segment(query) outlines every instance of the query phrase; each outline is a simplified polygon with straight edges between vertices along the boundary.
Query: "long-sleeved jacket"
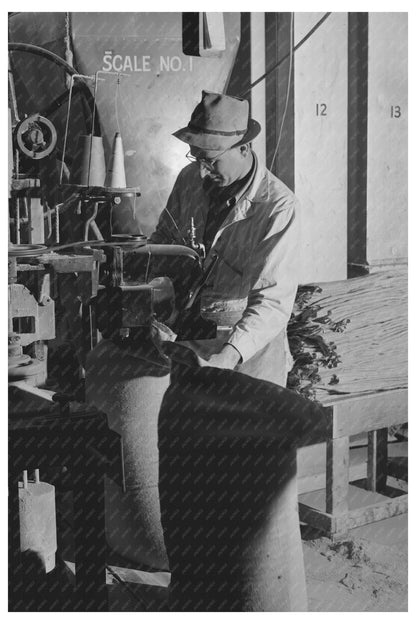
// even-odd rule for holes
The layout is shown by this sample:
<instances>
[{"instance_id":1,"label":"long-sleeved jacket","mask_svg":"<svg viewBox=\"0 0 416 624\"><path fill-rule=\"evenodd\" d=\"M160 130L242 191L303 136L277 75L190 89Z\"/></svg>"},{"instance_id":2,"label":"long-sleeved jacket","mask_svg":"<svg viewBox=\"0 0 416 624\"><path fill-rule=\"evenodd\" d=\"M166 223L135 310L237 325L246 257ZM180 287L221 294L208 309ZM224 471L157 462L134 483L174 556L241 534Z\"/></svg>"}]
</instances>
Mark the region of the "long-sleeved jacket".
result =
<instances>
[{"instance_id":1,"label":"long-sleeved jacket","mask_svg":"<svg viewBox=\"0 0 416 624\"><path fill-rule=\"evenodd\" d=\"M232 330L219 336L217 341L194 341L192 347L203 357L220 351L224 342L231 343L240 353L243 361L236 370L285 385L286 374L291 365L286 335L286 326L291 314L298 283L299 233L298 203L290 189L259 163L255 156L255 170L249 182L236 197L236 202L217 233L204 263L207 267L216 253L219 258L201 296L201 315L216 321L218 325L232 325ZM151 241L157 243L171 243L184 244L193 216L198 240L202 241L210 201L203 188L198 165L192 163L180 172Z\"/></svg>"}]
</instances>

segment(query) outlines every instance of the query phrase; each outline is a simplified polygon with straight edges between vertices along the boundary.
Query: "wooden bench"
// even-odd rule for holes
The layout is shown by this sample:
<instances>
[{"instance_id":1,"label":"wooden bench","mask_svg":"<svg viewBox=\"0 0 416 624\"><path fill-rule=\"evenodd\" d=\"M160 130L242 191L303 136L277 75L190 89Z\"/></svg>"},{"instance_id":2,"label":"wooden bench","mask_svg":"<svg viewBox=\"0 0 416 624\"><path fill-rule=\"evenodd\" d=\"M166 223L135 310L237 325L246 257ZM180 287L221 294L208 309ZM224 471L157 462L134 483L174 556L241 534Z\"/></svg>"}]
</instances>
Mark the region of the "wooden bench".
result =
<instances>
[{"instance_id":1,"label":"wooden bench","mask_svg":"<svg viewBox=\"0 0 416 624\"><path fill-rule=\"evenodd\" d=\"M388 474L388 456L387 451L388 427L404 423L408 421L407 404L407 388L374 393L329 397L324 403L328 420L328 438L326 442L326 487L325 491L326 507L323 511L301 502L299 504L299 512L300 520L319 529L326 535L336 539L346 534L350 529L401 514L406 512L408 507L408 493L356 509L348 509L350 436L368 431L367 489L376 492L382 492L385 487Z\"/></svg>"}]
</instances>

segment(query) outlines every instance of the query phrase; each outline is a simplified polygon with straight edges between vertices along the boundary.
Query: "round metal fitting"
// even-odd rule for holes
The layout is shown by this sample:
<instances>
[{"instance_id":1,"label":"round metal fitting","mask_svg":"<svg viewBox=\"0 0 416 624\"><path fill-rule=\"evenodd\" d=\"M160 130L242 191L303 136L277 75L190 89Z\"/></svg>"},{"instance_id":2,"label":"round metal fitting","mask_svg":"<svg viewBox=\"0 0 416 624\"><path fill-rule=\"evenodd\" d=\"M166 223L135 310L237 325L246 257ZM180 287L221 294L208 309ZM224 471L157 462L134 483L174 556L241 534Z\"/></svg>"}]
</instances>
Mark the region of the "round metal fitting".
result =
<instances>
[{"instance_id":1,"label":"round metal fitting","mask_svg":"<svg viewBox=\"0 0 416 624\"><path fill-rule=\"evenodd\" d=\"M29 355L21 353L22 354L15 354L11 355L9 352L8 364L8 368L14 368L27 364L31 361L31 357Z\"/></svg>"},{"instance_id":2,"label":"round metal fitting","mask_svg":"<svg viewBox=\"0 0 416 624\"><path fill-rule=\"evenodd\" d=\"M34 114L23 120L16 128L16 140L19 150L25 155L33 159L42 159L49 155L55 147L57 142L57 133L53 124L46 118L38 114Z\"/></svg>"}]
</instances>

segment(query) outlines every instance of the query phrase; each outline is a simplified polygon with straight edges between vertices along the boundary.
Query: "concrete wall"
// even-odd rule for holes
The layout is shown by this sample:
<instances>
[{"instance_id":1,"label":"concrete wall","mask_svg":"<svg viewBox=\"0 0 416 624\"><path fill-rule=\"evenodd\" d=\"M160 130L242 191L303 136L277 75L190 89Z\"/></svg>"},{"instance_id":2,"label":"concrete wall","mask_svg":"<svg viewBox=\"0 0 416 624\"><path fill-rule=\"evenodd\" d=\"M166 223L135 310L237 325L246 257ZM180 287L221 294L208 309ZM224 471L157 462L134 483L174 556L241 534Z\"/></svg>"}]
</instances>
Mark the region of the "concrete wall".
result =
<instances>
[{"instance_id":1,"label":"concrete wall","mask_svg":"<svg viewBox=\"0 0 416 624\"><path fill-rule=\"evenodd\" d=\"M312 37L295 54L295 191L302 204L302 281L344 279L347 274L347 198L348 66L348 14L334 12ZM362 207L364 220L362 232L364 259L370 267L407 262L407 13L372 13L368 14L368 64L367 163L366 205ZM295 42L299 41L322 15L315 13L295 13Z\"/></svg>"},{"instance_id":2,"label":"concrete wall","mask_svg":"<svg viewBox=\"0 0 416 624\"><path fill-rule=\"evenodd\" d=\"M240 32L240 13L224 13L228 51L218 58L193 58L182 55L181 36L181 13L71 13L74 65L83 73L92 74L99 69L121 69L127 73L117 93L115 78L109 75L99 86L98 106L103 127L107 158L114 132L120 128L123 137L128 185L141 187L142 195L135 207L146 234L152 230L165 203L177 173L186 163L187 146L171 136L171 132L186 124L203 88L222 90L226 84L238 47ZM295 191L302 204L301 282L343 279L347 274L347 191L348 75L348 13L333 13L296 53L294 59ZM368 91L367 182L362 183L367 195L359 209L363 219L361 256L352 260L373 264L402 262L407 257L407 13L368 13ZM26 13L12 19L11 40L28 41L51 49L64 56L64 13ZM22 77L19 83L36 92L36 103L31 101L30 92L22 104L22 113L42 109L64 89L65 74L62 70L34 72L40 63L37 57L22 55L14 60ZM251 34L249 61L238 70L245 87L265 72L267 64L267 23L272 15L253 11L248 17ZM261 160L265 160L267 140L276 129L276 115L266 128L266 79L251 91L252 115L262 123L263 131L254 144ZM323 13L295 13L295 44L321 19ZM53 119L62 135L66 109L63 105ZM286 76L287 62L274 75ZM36 75L36 80L25 80L24 63L31 78Z\"/></svg>"},{"instance_id":3,"label":"concrete wall","mask_svg":"<svg viewBox=\"0 0 416 624\"><path fill-rule=\"evenodd\" d=\"M347 53L347 36L348 18L347 13L333 13L304 45L295 53L295 192L302 206L301 282L343 280L347 275ZM295 13L295 43L301 40L323 15L320 13Z\"/></svg>"},{"instance_id":4,"label":"concrete wall","mask_svg":"<svg viewBox=\"0 0 416 624\"><path fill-rule=\"evenodd\" d=\"M126 72L117 93L116 77L109 75L99 84L97 102L104 139L107 162L114 133L120 129L123 139L127 182L128 186L140 186L142 195L136 203L135 210L144 233L149 234L153 231L178 173L188 162L185 157L189 147L170 135L188 123L192 110L200 100L202 89L222 91L226 85L238 47L240 32L240 13L224 13L224 19L227 49L217 57L193 57L182 54L182 13L170 13L72 13L72 34L76 66L82 73L93 74L98 70Z\"/></svg>"},{"instance_id":5,"label":"concrete wall","mask_svg":"<svg viewBox=\"0 0 416 624\"><path fill-rule=\"evenodd\" d=\"M407 86L407 13L369 13L368 102L368 160L367 183L367 260L370 266L380 264L393 264L407 259Z\"/></svg>"}]
</instances>

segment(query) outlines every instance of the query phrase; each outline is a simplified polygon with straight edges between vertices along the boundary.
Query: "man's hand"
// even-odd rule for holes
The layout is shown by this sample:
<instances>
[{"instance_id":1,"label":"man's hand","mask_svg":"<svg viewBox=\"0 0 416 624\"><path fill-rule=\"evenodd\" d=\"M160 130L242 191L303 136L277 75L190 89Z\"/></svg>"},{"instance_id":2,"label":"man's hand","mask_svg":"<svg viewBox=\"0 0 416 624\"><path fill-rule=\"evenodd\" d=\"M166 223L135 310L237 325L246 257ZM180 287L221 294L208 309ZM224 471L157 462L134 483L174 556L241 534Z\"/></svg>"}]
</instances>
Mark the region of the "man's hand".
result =
<instances>
[{"instance_id":1,"label":"man's hand","mask_svg":"<svg viewBox=\"0 0 416 624\"><path fill-rule=\"evenodd\" d=\"M227 369L234 369L239 362L241 358L239 351L230 344L225 344L222 350L219 354L215 354L211 356L208 360L203 360L200 358L198 358L201 366L208 366Z\"/></svg>"}]
</instances>

